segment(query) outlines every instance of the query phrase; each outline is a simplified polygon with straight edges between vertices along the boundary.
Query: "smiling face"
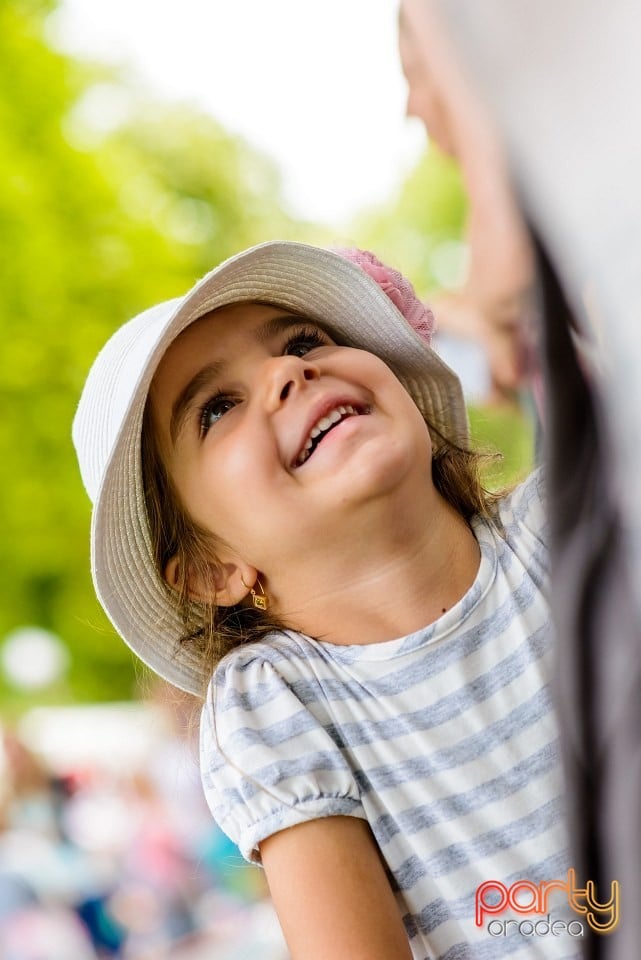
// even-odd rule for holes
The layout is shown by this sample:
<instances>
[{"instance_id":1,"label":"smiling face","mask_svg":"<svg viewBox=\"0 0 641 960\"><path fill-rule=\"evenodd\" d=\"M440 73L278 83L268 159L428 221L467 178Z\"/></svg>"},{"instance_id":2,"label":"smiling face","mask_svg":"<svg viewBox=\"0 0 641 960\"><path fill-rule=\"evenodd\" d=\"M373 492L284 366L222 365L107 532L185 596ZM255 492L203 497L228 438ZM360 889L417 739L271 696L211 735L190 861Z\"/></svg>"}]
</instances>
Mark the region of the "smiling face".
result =
<instances>
[{"instance_id":1,"label":"smiling face","mask_svg":"<svg viewBox=\"0 0 641 960\"><path fill-rule=\"evenodd\" d=\"M303 559L313 553L321 564L329 553L344 546L354 529L403 489L430 485L431 448L428 430L412 399L385 363L367 351L337 345L318 325L274 307L256 304L241 304L223 308L196 321L172 343L155 374L150 394L151 410L161 455L179 497L191 518L229 546L227 559L241 559L263 573L277 595L286 593Z\"/></svg>"}]
</instances>

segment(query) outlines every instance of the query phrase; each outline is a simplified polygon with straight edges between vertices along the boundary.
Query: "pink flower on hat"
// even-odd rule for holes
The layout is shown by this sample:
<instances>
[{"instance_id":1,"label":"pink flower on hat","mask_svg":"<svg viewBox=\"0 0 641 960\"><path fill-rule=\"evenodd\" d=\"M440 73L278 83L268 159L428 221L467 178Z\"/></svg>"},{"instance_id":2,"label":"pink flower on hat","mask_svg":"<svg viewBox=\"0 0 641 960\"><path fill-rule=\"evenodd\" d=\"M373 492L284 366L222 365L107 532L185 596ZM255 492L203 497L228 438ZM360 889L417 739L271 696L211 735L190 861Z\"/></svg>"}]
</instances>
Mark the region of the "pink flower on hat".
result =
<instances>
[{"instance_id":1,"label":"pink flower on hat","mask_svg":"<svg viewBox=\"0 0 641 960\"><path fill-rule=\"evenodd\" d=\"M398 271L384 264L371 252L353 248L335 248L333 251L362 268L380 287L415 331L430 345L435 325L434 315L430 308L419 300L410 281Z\"/></svg>"}]
</instances>

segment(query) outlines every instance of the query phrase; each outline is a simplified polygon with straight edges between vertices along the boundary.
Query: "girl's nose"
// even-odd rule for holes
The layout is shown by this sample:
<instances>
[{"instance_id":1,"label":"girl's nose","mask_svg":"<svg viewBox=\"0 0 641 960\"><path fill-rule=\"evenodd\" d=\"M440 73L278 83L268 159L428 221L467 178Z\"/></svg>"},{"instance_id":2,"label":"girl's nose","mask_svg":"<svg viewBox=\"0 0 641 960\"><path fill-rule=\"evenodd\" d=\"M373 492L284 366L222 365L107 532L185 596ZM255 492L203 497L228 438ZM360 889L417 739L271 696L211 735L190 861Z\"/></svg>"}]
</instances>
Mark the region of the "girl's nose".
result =
<instances>
[{"instance_id":1,"label":"girl's nose","mask_svg":"<svg viewBox=\"0 0 641 960\"><path fill-rule=\"evenodd\" d=\"M320 371L314 363L302 358L291 355L268 358L265 362L261 374L262 387L266 408L271 412L275 411L298 390L304 387L306 383L316 380L320 377Z\"/></svg>"}]
</instances>

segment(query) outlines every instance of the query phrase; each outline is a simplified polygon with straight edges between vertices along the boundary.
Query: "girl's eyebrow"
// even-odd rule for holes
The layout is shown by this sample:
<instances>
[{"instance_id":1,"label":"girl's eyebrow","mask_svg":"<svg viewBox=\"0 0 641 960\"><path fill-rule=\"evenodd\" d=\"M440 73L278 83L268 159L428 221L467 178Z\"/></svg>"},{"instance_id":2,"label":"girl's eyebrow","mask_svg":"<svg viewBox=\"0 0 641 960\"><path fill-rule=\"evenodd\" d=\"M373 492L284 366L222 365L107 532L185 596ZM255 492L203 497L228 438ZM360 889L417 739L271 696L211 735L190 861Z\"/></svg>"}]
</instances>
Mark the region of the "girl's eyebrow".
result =
<instances>
[{"instance_id":1,"label":"girl's eyebrow","mask_svg":"<svg viewBox=\"0 0 641 960\"><path fill-rule=\"evenodd\" d=\"M253 331L253 335L259 343L264 343L276 335L294 326L307 323L313 323L316 325L315 321L311 321L304 317L296 314L284 313L270 318Z\"/></svg>"},{"instance_id":2,"label":"girl's eyebrow","mask_svg":"<svg viewBox=\"0 0 641 960\"><path fill-rule=\"evenodd\" d=\"M203 389L222 375L228 365L228 359L220 359L204 366L190 379L173 403L170 421L170 436L173 447L188 417L193 402ZM265 343L278 334L291 327L306 322L305 318L291 314L280 314L267 320L251 332L251 336L259 343Z\"/></svg>"}]
</instances>

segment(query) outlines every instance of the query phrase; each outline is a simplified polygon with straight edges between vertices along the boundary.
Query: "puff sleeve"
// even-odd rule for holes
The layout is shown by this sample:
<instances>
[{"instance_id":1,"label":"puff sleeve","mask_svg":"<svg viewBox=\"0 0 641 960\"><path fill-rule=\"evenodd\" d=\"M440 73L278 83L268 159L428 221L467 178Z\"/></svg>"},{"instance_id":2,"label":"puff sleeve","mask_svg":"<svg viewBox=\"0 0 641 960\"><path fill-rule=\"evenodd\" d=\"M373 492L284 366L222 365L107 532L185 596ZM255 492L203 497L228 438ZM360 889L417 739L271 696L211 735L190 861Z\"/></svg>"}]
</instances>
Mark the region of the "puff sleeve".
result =
<instances>
[{"instance_id":1,"label":"puff sleeve","mask_svg":"<svg viewBox=\"0 0 641 960\"><path fill-rule=\"evenodd\" d=\"M218 667L211 682L201 718L201 776L206 799L216 822L239 848L246 859L260 863L258 844L273 833L310 820L333 815L349 815L365 818L358 787L333 725L322 716L322 707L316 699L306 704L304 695L283 677L277 666L260 654L260 644L228 655Z\"/></svg>"}]
</instances>

